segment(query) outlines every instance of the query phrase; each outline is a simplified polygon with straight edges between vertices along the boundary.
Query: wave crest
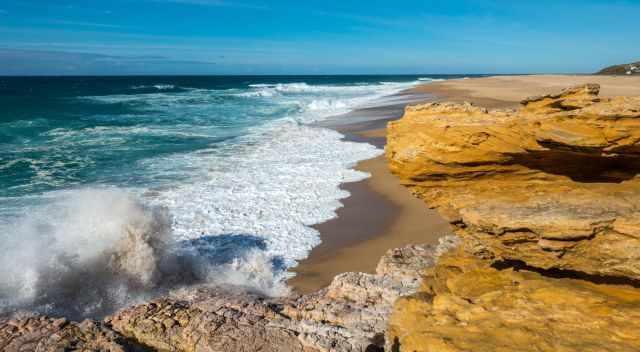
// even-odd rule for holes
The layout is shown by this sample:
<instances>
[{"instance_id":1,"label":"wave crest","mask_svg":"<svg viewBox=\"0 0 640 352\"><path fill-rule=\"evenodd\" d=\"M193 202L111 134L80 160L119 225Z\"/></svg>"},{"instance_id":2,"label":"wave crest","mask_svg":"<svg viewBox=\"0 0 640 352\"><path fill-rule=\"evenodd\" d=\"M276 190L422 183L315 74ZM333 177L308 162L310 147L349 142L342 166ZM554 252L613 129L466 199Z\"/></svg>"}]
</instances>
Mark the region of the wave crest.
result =
<instances>
[{"instance_id":1,"label":"wave crest","mask_svg":"<svg viewBox=\"0 0 640 352\"><path fill-rule=\"evenodd\" d=\"M156 84L154 85L144 85L132 86L131 89L136 90L147 89L166 90L172 90L176 88L176 86L171 84Z\"/></svg>"},{"instance_id":2,"label":"wave crest","mask_svg":"<svg viewBox=\"0 0 640 352\"><path fill-rule=\"evenodd\" d=\"M145 206L132 196L122 191L103 189L86 189L69 192L47 206L1 229L2 255L0 259L0 313L6 314L23 309L56 316L64 316L74 319L99 318L127 305L143 301L177 288L200 283L217 284L228 283L244 287L248 290L269 294L286 293L273 282L272 263L250 248L242 249L238 247L233 257L223 258L215 251L223 248L200 246L196 243L174 241L171 231L171 218L165 208ZM229 236L226 250L237 244L239 237Z\"/></svg>"}]
</instances>

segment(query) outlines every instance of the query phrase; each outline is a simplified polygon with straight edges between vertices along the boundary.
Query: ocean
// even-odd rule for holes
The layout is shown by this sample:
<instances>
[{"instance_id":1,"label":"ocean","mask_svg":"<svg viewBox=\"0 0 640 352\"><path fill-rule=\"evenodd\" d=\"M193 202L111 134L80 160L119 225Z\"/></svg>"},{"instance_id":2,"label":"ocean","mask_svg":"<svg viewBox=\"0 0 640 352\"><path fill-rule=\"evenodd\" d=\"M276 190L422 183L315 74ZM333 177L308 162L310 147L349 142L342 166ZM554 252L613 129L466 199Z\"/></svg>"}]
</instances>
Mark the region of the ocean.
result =
<instances>
[{"instance_id":1,"label":"ocean","mask_svg":"<svg viewBox=\"0 0 640 352\"><path fill-rule=\"evenodd\" d=\"M319 233L310 226L336 217L335 212L348 193L338 188L341 183L362 180L369 175L352 169L358 161L381 155L383 151L369 144L344 141L342 135L317 123L355 109L383 103L389 96L418 84L452 76L250 76L136 77L0 77L0 215L0 313L22 309L75 318L100 317L126 305L193 284L232 285L269 295L287 295L287 270L305 257L320 241Z\"/></svg>"}]
</instances>

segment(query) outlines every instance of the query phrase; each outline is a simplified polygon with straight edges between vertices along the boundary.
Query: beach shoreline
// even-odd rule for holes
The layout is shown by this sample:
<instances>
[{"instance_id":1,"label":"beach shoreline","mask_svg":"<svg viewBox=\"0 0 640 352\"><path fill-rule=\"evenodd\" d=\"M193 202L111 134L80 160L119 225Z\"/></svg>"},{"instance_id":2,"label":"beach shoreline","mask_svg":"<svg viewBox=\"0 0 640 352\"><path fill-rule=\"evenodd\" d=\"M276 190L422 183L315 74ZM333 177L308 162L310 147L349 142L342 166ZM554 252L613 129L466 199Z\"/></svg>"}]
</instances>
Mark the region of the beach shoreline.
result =
<instances>
[{"instance_id":1,"label":"beach shoreline","mask_svg":"<svg viewBox=\"0 0 640 352\"><path fill-rule=\"evenodd\" d=\"M342 184L341 188L349 192L350 196L342 201L343 206L336 211L337 217L313 227L320 232L322 242L311 251L308 257L290 270L296 275L288 280L288 284L296 293L303 294L312 293L329 285L336 275L346 272L356 272L373 273L379 260L389 249L398 248L417 243L430 244L437 244L440 237L451 234L448 223L433 210L425 208L423 202L412 196L409 190L402 186L387 168L386 158L382 155L377 157L360 161L354 168L372 175L365 180ZM357 110L341 117L343 119L372 115L372 119L361 119L356 122L325 126L336 130L344 135L345 140L372 144L383 150L386 143L386 135L385 131L387 123L401 117L405 106L429 101L433 98L432 94L416 91L412 88L398 94L410 97L405 103Z\"/></svg>"},{"instance_id":2,"label":"beach shoreline","mask_svg":"<svg viewBox=\"0 0 640 352\"><path fill-rule=\"evenodd\" d=\"M441 237L451 233L450 226L436 211L426 208L423 202L412 196L408 189L400 185L395 176L390 173L384 155L357 163L356 169L371 174L369 178L359 182L342 184L341 188L350 192L351 196L343 200L343 207L337 210L337 217L314 227L320 232L322 243L313 249L307 258L290 270L296 275L287 282L296 293L303 294L313 292L327 286L335 276L345 272L374 272L377 261L388 250L412 244L434 244ZM596 83L602 86L602 96L640 95L640 78L584 75L528 75L524 76L493 76L480 78L456 79L421 84L401 93L413 96L424 96L421 101L413 100L403 105L442 101L462 102L466 101L489 109L511 109L519 107L519 102L529 96L539 95L586 83ZM342 124L334 128L345 135L345 139L369 143L383 149L386 142L386 126L388 122L401 118L403 109L388 110L386 117L377 116L370 120L362 119L350 124ZM376 109L368 111L375 116Z\"/></svg>"}]
</instances>

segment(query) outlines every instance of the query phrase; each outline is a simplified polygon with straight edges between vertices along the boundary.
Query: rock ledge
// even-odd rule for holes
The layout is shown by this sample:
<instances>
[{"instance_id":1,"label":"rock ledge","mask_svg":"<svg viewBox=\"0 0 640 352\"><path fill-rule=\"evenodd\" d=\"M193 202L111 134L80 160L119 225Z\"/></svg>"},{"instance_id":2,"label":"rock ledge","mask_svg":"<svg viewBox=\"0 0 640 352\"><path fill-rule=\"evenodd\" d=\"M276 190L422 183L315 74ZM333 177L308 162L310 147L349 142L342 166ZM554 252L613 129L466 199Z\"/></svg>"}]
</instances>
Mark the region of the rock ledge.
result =
<instances>
[{"instance_id":1,"label":"rock ledge","mask_svg":"<svg viewBox=\"0 0 640 352\"><path fill-rule=\"evenodd\" d=\"M457 239L452 236L443 238L438 246L415 245L389 251L380 261L376 274L348 273L338 275L328 287L313 294L281 298L268 298L247 293L240 288L225 288L197 287L180 290L171 295L120 311L101 322L86 321L79 323L45 317L31 316L0 320L0 350L5 351L57 351L61 350L128 351L225 351L377 351L382 350L387 323L393 304L398 297L414 293L420 285L420 275L425 268L433 266L438 256L457 245Z\"/></svg>"},{"instance_id":2,"label":"rock ledge","mask_svg":"<svg viewBox=\"0 0 640 352\"><path fill-rule=\"evenodd\" d=\"M397 300L389 325L386 342L389 350L442 352L467 351L640 351L640 220L640 97L599 98L599 86L591 84L524 100L519 110L488 110L468 104L434 103L407 108L403 119L390 123L386 153L391 169L412 192L447 218L463 241L457 250L442 257L435 267L426 270L422 287L416 293Z\"/></svg>"}]
</instances>

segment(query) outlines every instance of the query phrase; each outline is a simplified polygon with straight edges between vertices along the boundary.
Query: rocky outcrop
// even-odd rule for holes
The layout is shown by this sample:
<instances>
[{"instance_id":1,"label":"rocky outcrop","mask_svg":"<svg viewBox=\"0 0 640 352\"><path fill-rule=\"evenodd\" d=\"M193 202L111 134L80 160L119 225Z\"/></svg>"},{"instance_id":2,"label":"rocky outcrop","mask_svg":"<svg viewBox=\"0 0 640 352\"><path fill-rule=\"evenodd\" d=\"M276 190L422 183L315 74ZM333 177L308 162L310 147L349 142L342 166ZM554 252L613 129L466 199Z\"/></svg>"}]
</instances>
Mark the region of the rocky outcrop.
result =
<instances>
[{"instance_id":1,"label":"rocky outcrop","mask_svg":"<svg viewBox=\"0 0 640 352\"><path fill-rule=\"evenodd\" d=\"M430 206L435 207L456 226L458 234L476 241L480 250L496 260L517 260L544 269L554 268L575 270L595 275L626 277L635 280L640 279L640 207L640 178L635 177L640 170L640 98L599 99L597 85L587 85L552 95L527 99L519 111L490 111L468 104L434 103L407 108L405 115L400 121L389 123L389 138L387 154L392 172L398 175L403 183Z\"/></svg>"},{"instance_id":2,"label":"rocky outcrop","mask_svg":"<svg viewBox=\"0 0 640 352\"><path fill-rule=\"evenodd\" d=\"M423 287L419 293L399 299L390 321L389 336L389 350L439 352L560 351L591 352L614 351L638 351L640 347L640 290L624 285L597 284L590 281L559 276L551 277L546 273L527 270L500 270L461 251L443 257L436 268L429 271Z\"/></svg>"},{"instance_id":3,"label":"rocky outcrop","mask_svg":"<svg viewBox=\"0 0 640 352\"><path fill-rule=\"evenodd\" d=\"M453 224L463 243L456 252L444 256L434 268L429 270L419 292L396 302L387 337L388 347L395 350L419 351L632 351L640 349L637 321L640 311L640 180L636 175L640 172L640 98L600 98L598 85L585 85L554 94L526 99L519 110L488 110L468 104L434 103L407 108L403 119L390 123L386 153L391 169L413 193L438 210Z\"/></svg>"},{"instance_id":4,"label":"rocky outcrop","mask_svg":"<svg viewBox=\"0 0 640 352\"><path fill-rule=\"evenodd\" d=\"M105 319L103 323L86 321L80 324L43 317L18 318L8 321L0 321L0 346L9 351L23 351L37 345L43 351L66 349L70 350L86 348L90 350L127 351L143 347L147 350L174 351L379 351L384 344L384 334L393 304L398 297L414 293L419 286L421 272L435 263L436 258L457 244L457 238L450 236L442 239L439 246L416 245L390 251L381 259L375 274L347 273L337 276L330 286L314 294L281 298L266 298L239 290L202 287L184 289L166 297L123 310Z\"/></svg>"},{"instance_id":5,"label":"rocky outcrop","mask_svg":"<svg viewBox=\"0 0 640 352\"><path fill-rule=\"evenodd\" d=\"M424 269L433 266L438 257L458 244L457 238L453 236L442 237L438 246L416 245L388 251L378 264L376 274L356 273L347 273L336 276L330 286L314 294L303 296L286 303L282 312L289 318L286 326L300 333L299 337L306 345L318 347L324 351L377 351L385 344L384 335L391 310L396 299L415 292L421 281L421 274Z\"/></svg>"},{"instance_id":6,"label":"rocky outcrop","mask_svg":"<svg viewBox=\"0 0 640 352\"><path fill-rule=\"evenodd\" d=\"M281 328L273 323L281 318L275 302L270 302L261 297L243 293L204 288L199 288L175 297L160 299L124 310L105 320L116 331L129 338L159 351L243 351L247 350L264 351L305 351L304 347L293 331Z\"/></svg>"},{"instance_id":7,"label":"rocky outcrop","mask_svg":"<svg viewBox=\"0 0 640 352\"><path fill-rule=\"evenodd\" d=\"M0 350L5 352L32 351L50 352L59 351L98 351L119 352L143 350L141 346L131 342L100 323L87 320L81 323L73 323L63 318L55 319L37 316L24 316L11 319L0 320Z\"/></svg>"},{"instance_id":8,"label":"rocky outcrop","mask_svg":"<svg viewBox=\"0 0 640 352\"><path fill-rule=\"evenodd\" d=\"M420 272L434 263L435 258L447 248L454 246L456 242L451 238L444 238L439 247L429 246L412 246L391 251L380 261L376 274L356 273L347 273L337 276L330 286L313 294L282 299L267 299L247 294L204 288L182 292L171 298L166 298L124 310L107 319L107 323L123 335L159 350L194 351L242 351L247 350L278 351L374 351L384 346L384 334L388 317L394 302L399 296L415 292L420 282Z\"/></svg>"},{"instance_id":9,"label":"rocky outcrop","mask_svg":"<svg viewBox=\"0 0 640 352\"><path fill-rule=\"evenodd\" d=\"M596 74L603 75L640 75L640 62L636 62L634 63L626 64L610 66L601 70Z\"/></svg>"}]
</instances>

